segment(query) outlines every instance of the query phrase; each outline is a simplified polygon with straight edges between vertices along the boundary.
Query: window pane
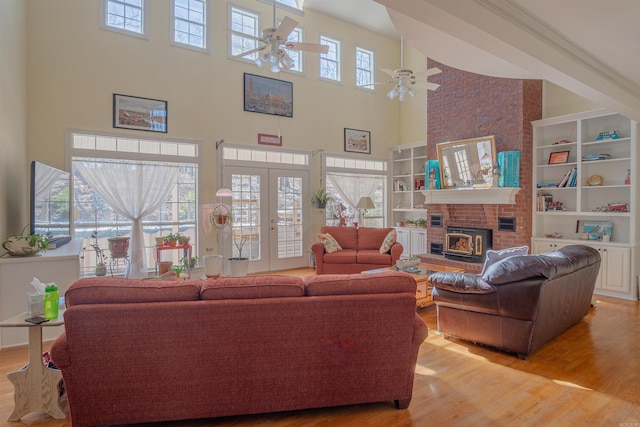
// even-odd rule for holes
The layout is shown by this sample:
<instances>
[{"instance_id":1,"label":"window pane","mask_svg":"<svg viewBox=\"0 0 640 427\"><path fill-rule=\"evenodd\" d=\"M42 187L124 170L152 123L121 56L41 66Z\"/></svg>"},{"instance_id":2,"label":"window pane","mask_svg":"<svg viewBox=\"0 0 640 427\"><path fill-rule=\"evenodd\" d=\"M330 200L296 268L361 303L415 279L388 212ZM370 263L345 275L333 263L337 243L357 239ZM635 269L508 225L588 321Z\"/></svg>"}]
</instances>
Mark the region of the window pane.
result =
<instances>
[{"instance_id":1,"label":"window pane","mask_svg":"<svg viewBox=\"0 0 640 427\"><path fill-rule=\"evenodd\" d=\"M206 9L204 0L174 0L174 41L180 43L199 48L206 49Z\"/></svg>"},{"instance_id":2,"label":"window pane","mask_svg":"<svg viewBox=\"0 0 640 427\"><path fill-rule=\"evenodd\" d=\"M142 0L102 0L106 2L105 10L106 8L105 24L110 27L117 28L122 30L131 31L139 34L143 34L143 9L144 5Z\"/></svg>"}]
</instances>

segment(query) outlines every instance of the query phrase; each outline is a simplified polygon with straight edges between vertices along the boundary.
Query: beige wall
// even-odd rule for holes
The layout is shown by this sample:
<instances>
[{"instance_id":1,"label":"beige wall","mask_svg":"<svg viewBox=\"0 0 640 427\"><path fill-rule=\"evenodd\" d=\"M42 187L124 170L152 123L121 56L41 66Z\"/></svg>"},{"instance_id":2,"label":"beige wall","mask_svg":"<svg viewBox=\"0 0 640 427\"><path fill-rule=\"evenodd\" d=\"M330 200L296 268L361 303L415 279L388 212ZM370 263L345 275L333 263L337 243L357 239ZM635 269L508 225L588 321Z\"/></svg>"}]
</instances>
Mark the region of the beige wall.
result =
<instances>
[{"instance_id":1,"label":"beige wall","mask_svg":"<svg viewBox=\"0 0 640 427\"><path fill-rule=\"evenodd\" d=\"M552 83L547 81L543 81L543 117L545 118L592 110L603 107L574 93Z\"/></svg>"},{"instance_id":2,"label":"beige wall","mask_svg":"<svg viewBox=\"0 0 640 427\"><path fill-rule=\"evenodd\" d=\"M26 81L25 2L21 0L1 0L0 5L0 146L2 150L0 157L0 224L0 238L10 235L18 234L28 223L29 171L26 155L27 108Z\"/></svg>"},{"instance_id":3,"label":"beige wall","mask_svg":"<svg viewBox=\"0 0 640 427\"><path fill-rule=\"evenodd\" d=\"M168 100L168 134L161 136L203 140L202 201L212 200L217 185L215 141L224 138L227 143L257 145L257 133L276 133L280 127L284 149L324 149L328 152L343 153L343 127L371 130L373 157L387 157L387 147L398 143L399 107L397 102L390 102L382 89L373 94L354 88L354 54L356 42L376 51L378 67L392 67L398 56L398 45L396 41L311 11L306 11L304 17L290 15L304 27L307 41L317 41L320 30L343 41L343 83L335 84L320 81L318 77L318 55L306 54L306 72L304 76L287 73L275 74L251 64L229 59L227 55L227 2L211 0L211 55L169 45L170 0L149 1L149 39L144 40L99 29L99 0L30 0L28 4L29 36L29 118L31 123L29 137L29 158L43 161L57 167L64 167L64 129L72 128L112 132L112 94L117 93ZM294 118L285 118L243 111L242 84L244 71L293 82ZM271 6L255 0L236 0L235 4L261 12L265 23L272 24ZM149 137L153 134L118 129L117 132Z\"/></svg>"}]
</instances>

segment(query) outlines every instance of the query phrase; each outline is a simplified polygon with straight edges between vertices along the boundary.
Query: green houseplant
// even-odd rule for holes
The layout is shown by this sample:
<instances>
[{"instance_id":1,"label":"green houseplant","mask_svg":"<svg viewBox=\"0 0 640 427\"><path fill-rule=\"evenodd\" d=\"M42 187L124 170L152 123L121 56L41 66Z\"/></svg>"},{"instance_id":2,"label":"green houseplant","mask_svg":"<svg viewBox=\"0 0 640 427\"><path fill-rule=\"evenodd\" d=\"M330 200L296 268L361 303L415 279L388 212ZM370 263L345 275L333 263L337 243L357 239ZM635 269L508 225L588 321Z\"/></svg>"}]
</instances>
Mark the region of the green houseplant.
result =
<instances>
[{"instance_id":1,"label":"green houseplant","mask_svg":"<svg viewBox=\"0 0 640 427\"><path fill-rule=\"evenodd\" d=\"M326 203L332 200L331 196L328 195L325 188L319 188L313 196L312 197L310 202L315 203L316 207L321 209L326 207Z\"/></svg>"},{"instance_id":2,"label":"green houseplant","mask_svg":"<svg viewBox=\"0 0 640 427\"><path fill-rule=\"evenodd\" d=\"M8 251L12 255L16 255L20 256L25 255L34 255L41 251L45 251L49 246L49 241L47 236L39 233L34 234L13 236L8 238L2 245L4 249Z\"/></svg>"}]
</instances>

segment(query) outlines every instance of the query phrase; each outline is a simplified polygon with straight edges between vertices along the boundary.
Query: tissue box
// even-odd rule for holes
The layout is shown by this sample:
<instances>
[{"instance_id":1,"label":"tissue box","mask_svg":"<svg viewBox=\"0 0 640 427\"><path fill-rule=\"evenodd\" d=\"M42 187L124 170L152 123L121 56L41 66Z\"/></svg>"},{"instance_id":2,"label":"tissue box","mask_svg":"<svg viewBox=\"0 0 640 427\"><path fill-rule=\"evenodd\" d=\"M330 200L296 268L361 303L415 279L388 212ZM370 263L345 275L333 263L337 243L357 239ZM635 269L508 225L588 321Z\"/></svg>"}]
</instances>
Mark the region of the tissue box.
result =
<instances>
[{"instance_id":1,"label":"tissue box","mask_svg":"<svg viewBox=\"0 0 640 427\"><path fill-rule=\"evenodd\" d=\"M31 292L27 294L27 312L32 316L44 316L44 294L35 292Z\"/></svg>"}]
</instances>

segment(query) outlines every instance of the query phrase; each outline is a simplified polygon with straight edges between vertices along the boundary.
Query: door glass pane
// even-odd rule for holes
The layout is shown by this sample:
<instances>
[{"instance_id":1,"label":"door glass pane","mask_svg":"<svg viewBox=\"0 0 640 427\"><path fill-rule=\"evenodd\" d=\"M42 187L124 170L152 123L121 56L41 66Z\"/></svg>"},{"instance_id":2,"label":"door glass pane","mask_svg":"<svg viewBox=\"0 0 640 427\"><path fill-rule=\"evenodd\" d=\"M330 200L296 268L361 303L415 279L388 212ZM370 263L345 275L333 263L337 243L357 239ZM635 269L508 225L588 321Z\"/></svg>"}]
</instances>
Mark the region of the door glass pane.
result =
<instances>
[{"instance_id":1,"label":"door glass pane","mask_svg":"<svg viewBox=\"0 0 640 427\"><path fill-rule=\"evenodd\" d=\"M280 176L278 179L278 193L277 197L278 203L277 209L278 217L278 259L302 256L303 250L303 234L302 209L303 205L302 194L302 179L297 177L286 177Z\"/></svg>"},{"instance_id":2,"label":"door glass pane","mask_svg":"<svg viewBox=\"0 0 640 427\"><path fill-rule=\"evenodd\" d=\"M261 237L260 230L260 191L261 183L259 175L232 174L232 223L232 257L244 257L253 260L261 259L260 246Z\"/></svg>"}]
</instances>

